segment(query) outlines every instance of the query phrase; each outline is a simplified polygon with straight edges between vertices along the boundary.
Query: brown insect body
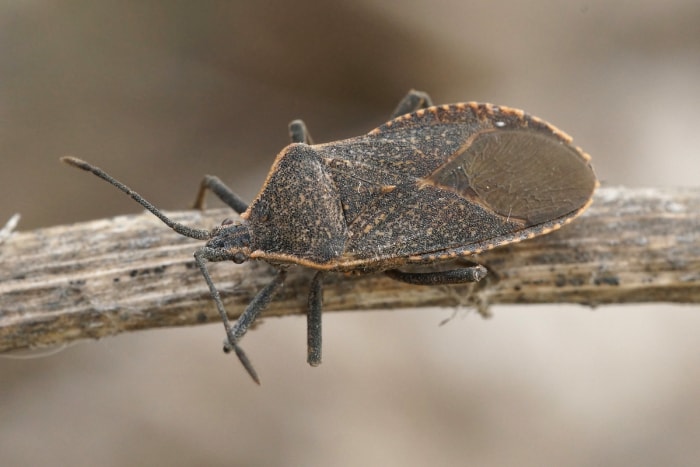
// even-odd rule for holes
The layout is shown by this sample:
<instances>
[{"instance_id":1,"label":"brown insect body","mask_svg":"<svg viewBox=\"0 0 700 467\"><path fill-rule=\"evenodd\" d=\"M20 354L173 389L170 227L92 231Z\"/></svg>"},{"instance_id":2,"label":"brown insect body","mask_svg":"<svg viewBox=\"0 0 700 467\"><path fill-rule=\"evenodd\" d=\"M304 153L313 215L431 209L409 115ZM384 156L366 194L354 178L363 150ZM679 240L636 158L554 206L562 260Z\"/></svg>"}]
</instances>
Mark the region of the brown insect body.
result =
<instances>
[{"instance_id":1,"label":"brown insect body","mask_svg":"<svg viewBox=\"0 0 700 467\"><path fill-rule=\"evenodd\" d=\"M471 255L490 248L547 233L574 219L588 207L597 184L588 155L572 145L570 137L548 124L519 110L485 104L469 103L433 107L427 94L412 90L400 103L392 120L363 136L314 146L302 121L290 123L292 142L277 157L264 185L250 206L217 178L207 175L202 183L195 207L203 208L205 191L210 190L242 216L239 223L226 222L211 231L196 229L174 222L138 194L98 168L76 158L63 158L65 162L93 173L119 188L180 234L208 242L193 254L208 286L226 330L225 351L234 350L252 378L258 383L257 373L237 343L284 282L288 265L299 265L318 270L311 282L308 304L308 362L313 366L321 363L321 315L323 274L327 271L357 273L384 271L393 279L420 285L450 284L477 281L487 274L482 265L425 273L399 271L401 265L433 263ZM221 297L207 270L206 262L229 261L241 263L250 259L263 260L279 268L274 280L260 291L233 325L229 321Z\"/></svg>"},{"instance_id":2,"label":"brown insect body","mask_svg":"<svg viewBox=\"0 0 700 467\"><path fill-rule=\"evenodd\" d=\"M409 263L425 263L467 255L550 231L573 219L588 205L597 182L585 153L570 145L570 137L551 126L519 111L483 104L470 103L428 108L399 117L363 136L320 145L293 144L284 149L277 158L260 193L242 215L250 235L250 258L280 263L300 264L314 269L334 271L381 271Z\"/></svg>"}]
</instances>

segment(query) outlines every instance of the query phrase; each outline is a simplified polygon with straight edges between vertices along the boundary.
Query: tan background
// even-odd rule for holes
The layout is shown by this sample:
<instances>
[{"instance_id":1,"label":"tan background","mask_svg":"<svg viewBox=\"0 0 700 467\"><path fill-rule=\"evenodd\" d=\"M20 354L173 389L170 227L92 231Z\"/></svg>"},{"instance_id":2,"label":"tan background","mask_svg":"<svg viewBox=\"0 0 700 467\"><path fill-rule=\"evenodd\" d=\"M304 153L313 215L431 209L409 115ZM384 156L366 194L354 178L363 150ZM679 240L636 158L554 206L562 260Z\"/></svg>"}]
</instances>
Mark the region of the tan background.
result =
<instances>
[{"instance_id":1,"label":"tan background","mask_svg":"<svg viewBox=\"0 0 700 467\"><path fill-rule=\"evenodd\" d=\"M591 155L603 183L636 186L697 185L699 172L700 4L694 0L660 2L509 0L497 2L365 0L336 4L319 0L246 2L0 2L0 218L22 213L20 230L141 211L116 191L58 163L59 155L80 156L107 168L166 210L187 207L203 174L216 173L249 200L255 195L274 156L287 142L286 123L303 117L318 142L364 133L383 121L409 87L430 91L437 103L477 100L524 108L571 133ZM496 307L491 322L463 310L445 326L437 325L454 312L447 309L326 315L323 366L313 370L305 364L305 326L303 318L271 319L245 339L245 347L263 378L263 387L253 385L234 359L220 354L221 325L146 332L73 345L51 356L28 359L0 358L0 465L414 465L621 466L696 465L700 459L700 311L697 306L640 306L589 308L554 305L550 307Z\"/></svg>"}]
</instances>

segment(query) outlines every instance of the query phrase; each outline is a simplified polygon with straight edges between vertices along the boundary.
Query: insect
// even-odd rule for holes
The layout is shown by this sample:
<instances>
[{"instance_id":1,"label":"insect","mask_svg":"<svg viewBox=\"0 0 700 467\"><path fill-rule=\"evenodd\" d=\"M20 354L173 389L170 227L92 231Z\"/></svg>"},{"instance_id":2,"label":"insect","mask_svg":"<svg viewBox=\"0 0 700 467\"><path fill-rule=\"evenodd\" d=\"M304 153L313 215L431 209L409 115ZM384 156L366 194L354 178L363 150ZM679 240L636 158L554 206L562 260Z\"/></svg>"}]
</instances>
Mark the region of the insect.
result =
<instances>
[{"instance_id":1,"label":"insect","mask_svg":"<svg viewBox=\"0 0 700 467\"><path fill-rule=\"evenodd\" d=\"M62 161L97 175L127 194L179 234L206 242L193 256L207 284L226 331L225 352L234 351L253 380L259 384L258 375L238 342L283 284L289 266L296 265L317 270L311 281L307 314L307 360L313 367L321 363L321 328L322 286L324 275L331 272L358 273L384 272L393 279L419 285L451 284L478 281L486 275L486 267L477 264L439 272L405 272L399 268L412 264L430 264L470 256L492 248L547 233L571 221L589 207L597 182L587 154L571 144L571 138L548 123L519 110L487 104L469 103L433 106L428 94L412 90L398 105L390 121L362 136L323 144L313 144L302 120L294 120L289 127L292 143L279 153L257 197L249 205L214 175L203 178L195 207L203 208L206 191L211 191L240 215L241 221L226 221L212 230L195 229L172 221L144 198L100 169L78 159L67 157ZM275 278L257 294L235 323L230 323L219 293L207 269L206 262L231 261L238 264L251 260L264 260L278 269Z\"/></svg>"}]
</instances>

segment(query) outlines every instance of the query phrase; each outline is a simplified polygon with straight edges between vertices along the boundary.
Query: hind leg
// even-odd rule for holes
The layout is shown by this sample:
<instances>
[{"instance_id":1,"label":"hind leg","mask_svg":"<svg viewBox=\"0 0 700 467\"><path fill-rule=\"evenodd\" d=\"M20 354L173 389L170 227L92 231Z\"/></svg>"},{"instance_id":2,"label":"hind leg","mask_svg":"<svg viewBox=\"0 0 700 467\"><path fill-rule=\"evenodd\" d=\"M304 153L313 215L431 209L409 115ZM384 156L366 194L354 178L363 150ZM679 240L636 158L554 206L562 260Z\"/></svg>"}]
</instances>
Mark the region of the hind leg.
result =
<instances>
[{"instance_id":1,"label":"hind leg","mask_svg":"<svg viewBox=\"0 0 700 467\"><path fill-rule=\"evenodd\" d=\"M429 107L433 105L432 100L428 94L424 92L415 90L411 90L407 94L399 103L391 116L392 119L405 114L413 112L420 109Z\"/></svg>"},{"instance_id":2,"label":"hind leg","mask_svg":"<svg viewBox=\"0 0 700 467\"><path fill-rule=\"evenodd\" d=\"M290 139L292 143L303 143L311 145L314 143L310 135L304 122L300 119L296 119L289 123L288 127L289 131Z\"/></svg>"},{"instance_id":3,"label":"hind leg","mask_svg":"<svg viewBox=\"0 0 700 467\"><path fill-rule=\"evenodd\" d=\"M384 271L386 275L395 280L416 285L440 285L457 284L473 282L477 282L482 279L487 275L487 270L484 266L478 265L446 271L419 273L404 272L396 269Z\"/></svg>"}]
</instances>

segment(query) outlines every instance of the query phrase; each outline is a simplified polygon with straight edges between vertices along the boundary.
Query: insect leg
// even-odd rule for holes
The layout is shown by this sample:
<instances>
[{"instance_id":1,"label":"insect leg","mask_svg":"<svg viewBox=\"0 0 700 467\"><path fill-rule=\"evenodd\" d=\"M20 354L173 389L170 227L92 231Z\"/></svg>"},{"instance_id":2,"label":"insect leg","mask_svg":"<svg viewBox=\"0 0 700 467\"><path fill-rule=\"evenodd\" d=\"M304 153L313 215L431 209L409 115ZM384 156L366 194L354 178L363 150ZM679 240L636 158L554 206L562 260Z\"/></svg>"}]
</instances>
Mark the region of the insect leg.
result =
<instances>
[{"instance_id":1,"label":"insect leg","mask_svg":"<svg viewBox=\"0 0 700 467\"><path fill-rule=\"evenodd\" d=\"M277 291L283 283L286 277L286 270L280 269L274 279L259 292L249 304L232 327L228 326L224 323L227 333L227 339L224 343L224 352L229 353L232 349L234 351L248 373L257 384L261 384L256 372L249 360L238 344L238 342L245 334L252 323L256 320L259 315L269 304Z\"/></svg>"},{"instance_id":2,"label":"insect leg","mask_svg":"<svg viewBox=\"0 0 700 467\"><path fill-rule=\"evenodd\" d=\"M411 90L407 94L399 103L391 116L392 119L405 114L413 112L420 109L429 107L433 105L432 100L428 94L424 92L415 90Z\"/></svg>"},{"instance_id":3,"label":"insect leg","mask_svg":"<svg viewBox=\"0 0 700 467\"><path fill-rule=\"evenodd\" d=\"M223 261L232 259L231 255L224 251L204 247L197 250L194 254L195 261L199 268L208 286L225 328L227 338L224 344L224 351L228 353L233 349L251 378L257 383L260 384L257 374L246 355L237 343L243 336L249 327L259 314L270 302L275 292L282 284L286 276L286 271L279 270L273 281L259 292L233 326L230 322L219 293L206 267L206 261Z\"/></svg>"},{"instance_id":4,"label":"insect leg","mask_svg":"<svg viewBox=\"0 0 700 467\"><path fill-rule=\"evenodd\" d=\"M227 330L229 341L236 342L240 340L245 334L250 326L264 309L268 306L277 291L283 283L286 278L287 272L285 269L279 269L274 279L259 292L249 304L230 330Z\"/></svg>"},{"instance_id":5,"label":"insect leg","mask_svg":"<svg viewBox=\"0 0 700 467\"><path fill-rule=\"evenodd\" d=\"M216 176L206 175L201 183L193 208L203 210L205 206L205 199L206 191L209 190L213 192L219 199L229 206L236 212L240 214L246 211L249 205L244 201Z\"/></svg>"},{"instance_id":6,"label":"insect leg","mask_svg":"<svg viewBox=\"0 0 700 467\"><path fill-rule=\"evenodd\" d=\"M288 125L290 138L292 143L298 143L313 144L313 141L306 127L305 123L302 120L298 119L291 122Z\"/></svg>"},{"instance_id":7,"label":"insect leg","mask_svg":"<svg viewBox=\"0 0 700 467\"><path fill-rule=\"evenodd\" d=\"M312 366L316 366L320 365L321 361L322 333L322 304L323 292L322 287L323 275L323 271L318 271L312 279L308 300L307 321L307 362Z\"/></svg>"},{"instance_id":8,"label":"insect leg","mask_svg":"<svg viewBox=\"0 0 700 467\"><path fill-rule=\"evenodd\" d=\"M385 271L386 275L395 280L417 285L439 285L456 284L472 282L477 282L485 277L487 273L487 269L481 265L445 271L437 272L415 273L403 272L399 270L389 270Z\"/></svg>"}]
</instances>

